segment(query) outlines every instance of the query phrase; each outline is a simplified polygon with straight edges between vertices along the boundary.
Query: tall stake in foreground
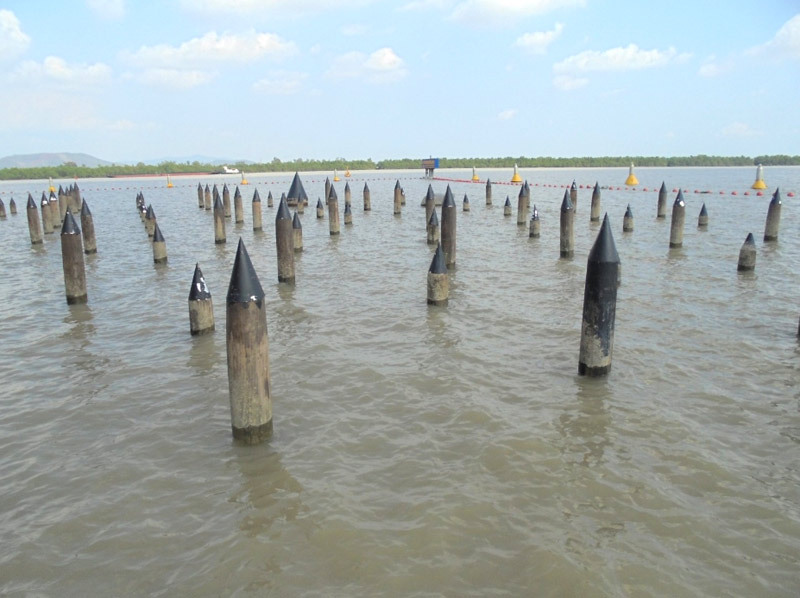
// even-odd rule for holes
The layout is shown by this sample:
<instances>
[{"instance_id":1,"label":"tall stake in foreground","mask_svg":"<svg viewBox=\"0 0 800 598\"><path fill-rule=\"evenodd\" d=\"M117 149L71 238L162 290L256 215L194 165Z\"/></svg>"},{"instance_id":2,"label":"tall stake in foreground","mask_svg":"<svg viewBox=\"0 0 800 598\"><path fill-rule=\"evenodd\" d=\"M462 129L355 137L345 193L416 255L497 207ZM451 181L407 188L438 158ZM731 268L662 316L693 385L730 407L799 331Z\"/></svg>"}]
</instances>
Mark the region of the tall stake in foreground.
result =
<instances>
[{"instance_id":1,"label":"tall stake in foreground","mask_svg":"<svg viewBox=\"0 0 800 598\"><path fill-rule=\"evenodd\" d=\"M776 189L769 204L764 236L764 242L777 241L778 237L781 213L781 207L782 203L779 189Z\"/></svg>"},{"instance_id":2,"label":"tall stake in foreground","mask_svg":"<svg viewBox=\"0 0 800 598\"><path fill-rule=\"evenodd\" d=\"M294 243L293 220L289 209L287 200L283 197L280 202L276 215L275 226L275 233L277 254L278 276L278 282L295 283L294 251L295 249Z\"/></svg>"},{"instance_id":3,"label":"tall stake in foreground","mask_svg":"<svg viewBox=\"0 0 800 598\"><path fill-rule=\"evenodd\" d=\"M198 264L196 264L189 295L188 301L190 324L190 333L193 335L199 335L214 331L215 326L212 297Z\"/></svg>"},{"instance_id":4,"label":"tall stake in foreground","mask_svg":"<svg viewBox=\"0 0 800 598\"><path fill-rule=\"evenodd\" d=\"M456 241L457 211L454 197L449 185L448 185L441 208L442 213L441 218L441 243L445 256L445 265L449 268L455 267L456 261Z\"/></svg>"},{"instance_id":5,"label":"tall stake in foreground","mask_svg":"<svg viewBox=\"0 0 800 598\"><path fill-rule=\"evenodd\" d=\"M683 241L685 217L685 203L682 192L683 191L679 190L673 205L670 234L670 248L677 248L682 246Z\"/></svg>"},{"instance_id":6,"label":"tall stake in foreground","mask_svg":"<svg viewBox=\"0 0 800 598\"><path fill-rule=\"evenodd\" d=\"M620 261L615 245L607 214L601 226L598 236L588 256L584 298L578 373L593 377L605 376L611 369L614 332L618 273Z\"/></svg>"},{"instance_id":7,"label":"tall stake in foreground","mask_svg":"<svg viewBox=\"0 0 800 598\"><path fill-rule=\"evenodd\" d=\"M227 359L232 432L234 439L246 444L258 444L269 438L272 432L272 409L270 391L269 354L265 296L244 244L240 238L234 263L226 300L226 335Z\"/></svg>"},{"instance_id":8,"label":"tall stake in foreground","mask_svg":"<svg viewBox=\"0 0 800 598\"><path fill-rule=\"evenodd\" d=\"M61 230L62 263L64 275L66 300L68 304L75 304L86 303L88 299L81 233L69 209L65 212L65 218Z\"/></svg>"}]
</instances>

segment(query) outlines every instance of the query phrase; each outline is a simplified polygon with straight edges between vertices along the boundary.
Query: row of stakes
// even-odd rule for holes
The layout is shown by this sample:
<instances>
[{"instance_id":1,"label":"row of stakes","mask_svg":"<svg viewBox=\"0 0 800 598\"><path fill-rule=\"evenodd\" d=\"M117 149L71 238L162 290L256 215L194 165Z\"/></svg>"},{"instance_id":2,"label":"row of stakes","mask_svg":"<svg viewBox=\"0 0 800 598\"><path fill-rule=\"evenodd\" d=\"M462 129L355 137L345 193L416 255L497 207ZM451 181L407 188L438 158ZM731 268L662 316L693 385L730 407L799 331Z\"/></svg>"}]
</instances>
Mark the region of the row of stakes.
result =
<instances>
[{"instance_id":1,"label":"row of stakes","mask_svg":"<svg viewBox=\"0 0 800 598\"><path fill-rule=\"evenodd\" d=\"M226 340L232 431L234 439L246 444L258 444L272 436L272 413L265 294L243 242L240 237L226 299ZM617 290L619 283L620 263L607 213L588 256L578 364L578 374L593 377L606 376L611 369ZM60 224L62 257L67 304L85 303L88 299L83 254L97 252L92 217L86 201L81 198L77 184L41 199L42 227L36 203L29 193L27 208L31 244L38 244ZM441 225L436 210L436 197L430 184L425 199L427 243L437 245L427 275L427 302L431 305L446 305L449 297L449 269L455 267L456 245L456 203L449 184L441 203ZM302 250L302 228L298 217L308 200L297 173L288 194L281 195L275 223L279 282L295 283L293 252ZM190 334L195 335L215 330L212 298L200 268L196 263L189 295ZM224 220L231 217L229 192L226 185L221 193L198 184L198 207L214 211L215 243L226 243ZM560 256L566 259L574 256L574 218L577 207L577 188L574 182L562 199L560 214ZM154 263L166 262L166 245L151 205L146 207L142 192L136 195L136 207L152 242ZM682 246L686 203L679 189L672 210L670 247ZM769 205L764 241L777 241L781 206L780 192L776 190ZM328 179L325 183L330 235L339 234L338 195ZM756 252L753 234L749 233L740 251L738 270L754 270ZM519 192L517 224L525 225L530 207L530 188L526 181ZM252 202L254 231L262 231L261 202L257 189ZM596 183L592 196L590 221L600 221L600 188ZM393 212L399 216L406 197L398 179L394 189ZM540 236L540 217L534 204L528 232L533 239ZM667 189L663 183L658 196L657 218L666 218ZM243 222L242 198L237 186L233 203L236 223ZM345 185L345 224L352 224L350 184ZM629 205L623 223L623 231L633 231L633 218ZM365 212L371 209L370 190L365 182L363 194ZM700 227L708 226L708 215L704 204L697 221ZM486 206L492 205L492 182L486 181ZM316 207L317 218L324 218L324 206L319 198ZM82 233L72 214L72 209L80 210ZM506 197L503 214L510 215L510 197ZM294 218L289 211L289 200L296 204ZM469 211L469 201L465 194L462 210ZM5 207L0 199L0 217L5 217ZM13 198L10 203L11 214L17 213ZM267 206L274 206L271 191Z\"/></svg>"}]
</instances>

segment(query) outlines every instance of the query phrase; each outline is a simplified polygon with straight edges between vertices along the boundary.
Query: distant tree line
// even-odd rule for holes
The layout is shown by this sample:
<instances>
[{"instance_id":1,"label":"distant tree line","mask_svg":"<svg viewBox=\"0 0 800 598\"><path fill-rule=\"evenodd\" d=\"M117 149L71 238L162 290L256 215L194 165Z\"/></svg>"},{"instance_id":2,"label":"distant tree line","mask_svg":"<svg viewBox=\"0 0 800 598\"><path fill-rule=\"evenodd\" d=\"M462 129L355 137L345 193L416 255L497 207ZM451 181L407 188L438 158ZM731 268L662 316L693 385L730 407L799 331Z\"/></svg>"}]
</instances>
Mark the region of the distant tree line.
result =
<instances>
[{"instance_id":1,"label":"distant tree line","mask_svg":"<svg viewBox=\"0 0 800 598\"><path fill-rule=\"evenodd\" d=\"M550 168L612 167L627 167L632 163L640 167L729 166L745 166L761 164L769 166L800 165L800 156L778 155L757 156L753 158L745 156L710 156L703 154L680 157L632 156L579 157L565 158L543 157L439 158L440 168L510 168L516 165L521 168L545 167ZM160 175L199 172L206 173L222 172L220 167L195 161L182 163L167 161L154 165L147 165L141 162L135 165L108 165L89 167L69 162L53 167L13 168L0 169L0 180L86 178L134 175ZM388 159L375 162L371 159L348 160L344 158L325 160L296 159L286 162L274 157L273 161L262 163L235 163L227 165L245 172L276 172L352 170L393 169L420 169L421 158Z\"/></svg>"}]
</instances>

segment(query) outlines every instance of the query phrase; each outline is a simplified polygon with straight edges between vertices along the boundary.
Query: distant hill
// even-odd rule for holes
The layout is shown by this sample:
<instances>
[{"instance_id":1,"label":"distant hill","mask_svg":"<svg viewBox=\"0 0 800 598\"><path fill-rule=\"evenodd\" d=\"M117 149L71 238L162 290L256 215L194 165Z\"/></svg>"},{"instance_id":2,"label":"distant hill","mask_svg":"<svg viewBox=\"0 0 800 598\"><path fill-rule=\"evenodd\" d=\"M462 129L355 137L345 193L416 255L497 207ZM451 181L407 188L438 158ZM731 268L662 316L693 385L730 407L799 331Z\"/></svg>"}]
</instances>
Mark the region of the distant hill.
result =
<instances>
[{"instance_id":1,"label":"distant hill","mask_svg":"<svg viewBox=\"0 0 800 598\"><path fill-rule=\"evenodd\" d=\"M61 153L43 153L16 155L7 156L0 159L0 169L5 168L21 168L52 167L71 162L78 166L82 166L93 167L111 165L112 163L84 153L59 152Z\"/></svg>"},{"instance_id":2,"label":"distant hill","mask_svg":"<svg viewBox=\"0 0 800 598\"><path fill-rule=\"evenodd\" d=\"M159 159L144 160L143 164L156 165L166 162L173 162L179 164L198 162L196 163L219 166L236 164L240 163L245 164L253 164L254 162L250 160L234 159L225 159L203 155L191 155L187 156L176 156L159 158Z\"/></svg>"}]
</instances>

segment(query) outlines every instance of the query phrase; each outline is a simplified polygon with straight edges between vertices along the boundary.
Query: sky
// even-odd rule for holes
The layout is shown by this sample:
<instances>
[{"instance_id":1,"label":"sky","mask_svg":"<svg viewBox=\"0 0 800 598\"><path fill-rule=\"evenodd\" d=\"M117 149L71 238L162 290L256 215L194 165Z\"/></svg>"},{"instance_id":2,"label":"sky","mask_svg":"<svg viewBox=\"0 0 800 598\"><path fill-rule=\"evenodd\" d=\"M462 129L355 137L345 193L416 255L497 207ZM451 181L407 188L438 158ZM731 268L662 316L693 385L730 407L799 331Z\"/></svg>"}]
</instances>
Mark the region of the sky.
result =
<instances>
[{"instance_id":1,"label":"sky","mask_svg":"<svg viewBox=\"0 0 800 598\"><path fill-rule=\"evenodd\" d=\"M294 159L534 156L723 155L800 154L800 0L676 0L647 2L619 0L0 0L0 156L44 152L82 152L120 163L199 156L263 162Z\"/></svg>"}]
</instances>

